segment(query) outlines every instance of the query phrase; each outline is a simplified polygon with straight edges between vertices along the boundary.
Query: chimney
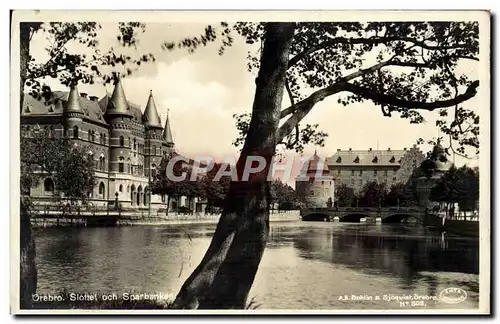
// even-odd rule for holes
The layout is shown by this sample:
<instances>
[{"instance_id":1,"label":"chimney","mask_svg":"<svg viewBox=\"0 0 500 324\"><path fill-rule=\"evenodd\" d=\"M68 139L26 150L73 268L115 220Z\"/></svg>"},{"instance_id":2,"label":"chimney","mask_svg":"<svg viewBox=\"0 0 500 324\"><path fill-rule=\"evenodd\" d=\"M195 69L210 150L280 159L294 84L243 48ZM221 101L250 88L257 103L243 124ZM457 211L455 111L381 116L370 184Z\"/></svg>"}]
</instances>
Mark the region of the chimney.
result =
<instances>
[{"instance_id":1,"label":"chimney","mask_svg":"<svg viewBox=\"0 0 500 324\"><path fill-rule=\"evenodd\" d=\"M370 153L372 150L372 148L369 148Z\"/></svg>"},{"instance_id":2,"label":"chimney","mask_svg":"<svg viewBox=\"0 0 500 324\"><path fill-rule=\"evenodd\" d=\"M387 151L391 151L391 150L390 146L387 150Z\"/></svg>"},{"instance_id":3,"label":"chimney","mask_svg":"<svg viewBox=\"0 0 500 324\"><path fill-rule=\"evenodd\" d=\"M349 148L349 151L352 151L352 148Z\"/></svg>"},{"instance_id":4,"label":"chimney","mask_svg":"<svg viewBox=\"0 0 500 324\"><path fill-rule=\"evenodd\" d=\"M86 98L87 98L87 93L84 93L82 92L80 93L81 97Z\"/></svg>"},{"instance_id":5,"label":"chimney","mask_svg":"<svg viewBox=\"0 0 500 324\"><path fill-rule=\"evenodd\" d=\"M98 101L98 97L96 96L89 96L89 99L92 101Z\"/></svg>"},{"instance_id":6,"label":"chimney","mask_svg":"<svg viewBox=\"0 0 500 324\"><path fill-rule=\"evenodd\" d=\"M404 151L408 150L406 149L408 148L404 148Z\"/></svg>"},{"instance_id":7,"label":"chimney","mask_svg":"<svg viewBox=\"0 0 500 324\"><path fill-rule=\"evenodd\" d=\"M337 149L337 152L341 151L341 149Z\"/></svg>"}]
</instances>

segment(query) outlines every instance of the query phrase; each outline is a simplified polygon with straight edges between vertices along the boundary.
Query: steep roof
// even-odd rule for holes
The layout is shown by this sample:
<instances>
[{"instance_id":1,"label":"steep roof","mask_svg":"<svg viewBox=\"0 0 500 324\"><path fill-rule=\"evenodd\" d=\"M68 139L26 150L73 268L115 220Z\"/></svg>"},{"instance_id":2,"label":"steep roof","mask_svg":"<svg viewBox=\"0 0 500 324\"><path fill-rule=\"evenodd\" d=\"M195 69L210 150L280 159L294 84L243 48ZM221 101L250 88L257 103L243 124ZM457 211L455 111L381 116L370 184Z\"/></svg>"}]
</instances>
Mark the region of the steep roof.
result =
<instances>
[{"instance_id":1,"label":"steep roof","mask_svg":"<svg viewBox=\"0 0 500 324\"><path fill-rule=\"evenodd\" d=\"M327 164L334 167L339 166L399 166L401 158L409 151L407 150L393 150L389 149L385 150L339 150L327 160Z\"/></svg>"},{"instance_id":2,"label":"steep roof","mask_svg":"<svg viewBox=\"0 0 500 324\"><path fill-rule=\"evenodd\" d=\"M49 101L43 99L39 100L26 92L24 96L23 107L21 116L40 116L63 115L64 107L68 107L69 92L63 91L54 91ZM87 118L100 123L106 123L103 117L103 112L98 102L79 96L78 100L78 104L83 113L83 118Z\"/></svg>"},{"instance_id":3,"label":"steep roof","mask_svg":"<svg viewBox=\"0 0 500 324\"><path fill-rule=\"evenodd\" d=\"M142 120L145 126L150 127L162 128L161 124L161 120L157 110L155 102L151 90L150 93L146 107L143 115L142 116Z\"/></svg>"},{"instance_id":4,"label":"steep roof","mask_svg":"<svg viewBox=\"0 0 500 324\"><path fill-rule=\"evenodd\" d=\"M321 174L328 174L329 172L327 161L327 160L319 157L316 152L315 152L313 156L304 162L301 169L301 174L304 174L317 173L318 169L322 171Z\"/></svg>"},{"instance_id":5,"label":"steep roof","mask_svg":"<svg viewBox=\"0 0 500 324\"><path fill-rule=\"evenodd\" d=\"M114 114L123 115L132 115L121 83L121 78L117 78L113 92L110 99L108 100L105 114L108 115L116 115Z\"/></svg>"},{"instance_id":6,"label":"steep roof","mask_svg":"<svg viewBox=\"0 0 500 324\"><path fill-rule=\"evenodd\" d=\"M83 110L82 110L79 102L80 100L80 96L76 85L72 85L66 101L66 104L64 106L64 112L67 113L79 113L83 114Z\"/></svg>"},{"instance_id":7,"label":"steep roof","mask_svg":"<svg viewBox=\"0 0 500 324\"><path fill-rule=\"evenodd\" d=\"M438 142L433 148L433 154L435 155L436 159L435 163L436 167L436 171L438 171L445 172L449 170L452 164L448 159L445 151L441 144Z\"/></svg>"},{"instance_id":8,"label":"steep roof","mask_svg":"<svg viewBox=\"0 0 500 324\"><path fill-rule=\"evenodd\" d=\"M167 116L163 133L163 140L167 143L174 143L171 129L169 120L169 116L167 114Z\"/></svg>"}]
</instances>

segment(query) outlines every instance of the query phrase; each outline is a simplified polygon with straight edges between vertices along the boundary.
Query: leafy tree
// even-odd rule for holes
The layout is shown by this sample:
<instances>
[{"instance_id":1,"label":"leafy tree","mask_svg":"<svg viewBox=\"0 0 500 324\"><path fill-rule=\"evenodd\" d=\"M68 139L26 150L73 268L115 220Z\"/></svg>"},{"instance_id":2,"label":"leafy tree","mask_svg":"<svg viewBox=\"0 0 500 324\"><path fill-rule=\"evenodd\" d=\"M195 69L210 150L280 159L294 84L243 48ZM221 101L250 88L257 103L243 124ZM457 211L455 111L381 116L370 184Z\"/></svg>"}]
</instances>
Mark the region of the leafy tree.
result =
<instances>
[{"instance_id":1,"label":"leafy tree","mask_svg":"<svg viewBox=\"0 0 500 324\"><path fill-rule=\"evenodd\" d=\"M270 202L278 204L278 210L290 210L295 208L297 204L297 199L298 201L297 195L295 191L292 187L285 183L284 183L279 179L275 179L271 185L271 196L272 198Z\"/></svg>"},{"instance_id":2,"label":"leafy tree","mask_svg":"<svg viewBox=\"0 0 500 324\"><path fill-rule=\"evenodd\" d=\"M180 177L185 174L184 179L180 181L176 181L167 175L167 165L173 156L178 154L173 154L162 159L155 178L152 183L152 193L155 194L167 195L167 212L168 214L171 198L173 198L177 201L181 196L185 196L189 198L198 197L203 195L202 186L199 179L191 180L192 169L191 165L184 165L182 161L177 161L172 167L172 175L176 177Z\"/></svg>"},{"instance_id":3,"label":"leafy tree","mask_svg":"<svg viewBox=\"0 0 500 324\"><path fill-rule=\"evenodd\" d=\"M249 67L257 71L255 95L248 127L243 130L244 140L236 167L240 179L248 156L257 155L267 160L266 168L260 173L252 175L248 181L233 181L229 188L221 218L205 256L180 290L175 303L178 308L240 308L244 307L265 247L269 230L269 204L271 200L271 186L267 179L270 164L279 144L298 149L305 140L300 135L300 123L316 104L330 96L337 96L340 104L347 105L353 102L371 101L379 106L383 115L389 117L396 115L408 119L410 123L421 123L425 120L419 111L455 111L453 116L437 126L445 133L459 136L458 145L478 147L477 129L466 126L479 124L477 116L459 105L476 95L479 82L457 74L457 67L460 61L478 61L479 27L477 22L328 22L243 23L232 26L222 22L219 31L208 25L203 36L186 39L178 43L164 42L163 47L168 50L181 47L193 51L217 40L223 40L219 53L232 44L232 32L236 32L246 38L247 43L262 43L257 53L249 53ZM309 127L310 143L320 139L315 127ZM282 97L286 90L292 105L282 110ZM374 65L366 65L374 57Z\"/></svg>"},{"instance_id":4,"label":"leafy tree","mask_svg":"<svg viewBox=\"0 0 500 324\"><path fill-rule=\"evenodd\" d=\"M218 172L227 171L228 169L228 165L216 163L210 171L206 175L201 178L201 182L203 197L207 199L207 207L222 207L225 198L229 189L229 186L231 181L231 177L227 176L223 176L218 179L215 178Z\"/></svg>"},{"instance_id":5,"label":"leafy tree","mask_svg":"<svg viewBox=\"0 0 500 324\"><path fill-rule=\"evenodd\" d=\"M392 185L386 197L386 205L391 206L414 206L416 203L413 193L412 188L412 184L410 180L408 183L397 183Z\"/></svg>"},{"instance_id":6,"label":"leafy tree","mask_svg":"<svg viewBox=\"0 0 500 324\"><path fill-rule=\"evenodd\" d=\"M334 196L336 200L337 206L342 207L353 206L354 203L356 199L356 196L353 188L348 187L345 183L335 187L335 194Z\"/></svg>"},{"instance_id":7,"label":"leafy tree","mask_svg":"<svg viewBox=\"0 0 500 324\"><path fill-rule=\"evenodd\" d=\"M368 207L377 207L382 206L385 202L387 194L387 189L385 183L377 183L375 180L366 184L363 189L362 194L360 198L360 205Z\"/></svg>"},{"instance_id":8,"label":"leafy tree","mask_svg":"<svg viewBox=\"0 0 500 324\"><path fill-rule=\"evenodd\" d=\"M22 134L20 145L21 175L20 183L22 192L21 201L21 308L31 308L31 296L36 290L37 277L36 266L34 262L35 252L35 244L31 237L31 230L30 219L35 210L29 195L30 188L37 186L42 179L49 177L53 180L54 186L53 198L60 202L68 202L72 205L78 201L85 203L96 182L93 169L94 165L92 157L87 153L88 149L82 146L74 146L68 138L53 138L43 131L36 131L31 134Z\"/></svg>"},{"instance_id":9,"label":"leafy tree","mask_svg":"<svg viewBox=\"0 0 500 324\"><path fill-rule=\"evenodd\" d=\"M463 211L474 210L479 197L479 175L478 171L465 166L458 169L453 165L439 180L431 190L430 195L430 199L437 202L444 203L451 216L454 214L453 204L458 203L460 210Z\"/></svg>"}]
</instances>

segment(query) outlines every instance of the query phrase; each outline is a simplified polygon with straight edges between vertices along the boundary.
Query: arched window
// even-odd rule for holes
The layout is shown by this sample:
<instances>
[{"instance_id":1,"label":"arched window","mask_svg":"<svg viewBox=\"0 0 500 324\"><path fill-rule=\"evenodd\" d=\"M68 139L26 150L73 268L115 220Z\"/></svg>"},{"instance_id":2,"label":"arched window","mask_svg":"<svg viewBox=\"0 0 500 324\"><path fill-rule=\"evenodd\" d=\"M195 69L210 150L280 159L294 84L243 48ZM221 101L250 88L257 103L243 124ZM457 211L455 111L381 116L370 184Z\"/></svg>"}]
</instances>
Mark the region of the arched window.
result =
<instances>
[{"instance_id":1,"label":"arched window","mask_svg":"<svg viewBox=\"0 0 500 324\"><path fill-rule=\"evenodd\" d=\"M152 164L151 167L151 176L154 177L156 176L156 164Z\"/></svg>"},{"instance_id":2,"label":"arched window","mask_svg":"<svg viewBox=\"0 0 500 324\"><path fill-rule=\"evenodd\" d=\"M123 191L123 187L120 183L119 190L119 192L122 192Z\"/></svg>"},{"instance_id":3,"label":"arched window","mask_svg":"<svg viewBox=\"0 0 500 324\"><path fill-rule=\"evenodd\" d=\"M52 179L50 178L46 178L44 182L44 190L46 194L53 194L54 190L54 183Z\"/></svg>"},{"instance_id":4,"label":"arched window","mask_svg":"<svg viewBox=\"0 0 500 324\"><path fill-rule=\"evenodd\" d=\"M103 155L101 155L99 159L99 169L104 171L105 169L105 159Z\"/></svg>"},{"instance_id":5,"label":"arched window","mask_svg":"<svg viewBox=\"0 0 500 324\"><path fill-rule=\"evenodd\" d=\"M123 157L119 157L119 170L117 170L121 173L125 172L124 171L124 159Z\"/></svg>"},{"instance_id":6,"label":"arched window","mask_svg":"<svg viewBox=\"0 0 500 324\"><path fill-rule=\"evenodd\" d=\"M78 126L74 126L73 129L73 138L78 138L79 136L79 131Z\"/></svg>"},{"instance_id":7,"label":"arched window","mask_svg":"<svg viewBox=\"0 0 500 324\"><path fill-rule=\"evenodd\" d=\"M127 173L131 174L132 172L132 166L130 156L127 160Z\"/></svg>"},{"instance_id":8,"label":"arched window","mask_svg":"<svg viewBox=\"0 0 500 324\"><path fill-rule=\"evenodd\" d=\"M99 194L100 198L105 198L105 186L103 182L102 181L99 185Z\"/></svg>"},{"instance_id":9,"label":"arched window","mask_svg":"<svg viewBox=\"0 0 500 324\"><path fill-rule=\"evenodd\" d=\"M119 139L120 147L124 147L124 137L122 136L121 135Z\"/></svg>"},{"instance_id":10,"label":"arched window","mask_svg":"<svg viewBox=\"0 0 500 324\"><path fill-rule=\"evenodd\" d=\"M134 142L133 149L136 150L136 140L134 137Z\"/></svg>"},{"instance_id":11,"label":"arched window","mask_svg":"<svg viewBox=\"0 0 500 324\"><path fill-rule=\"evenodd\" d=\"M155 155L156 153L156 147L154 144L152 147L152 154Z\"/></svg>"},{"instance_id":12,"label":"arched window","mask_svg":"<svg viewBox=\"0 0 500 324\"><path fill-rule=\"evenodd\" d=\"M91 141L91 130L89 130L88 133L88 141Z\"/></svg>"},{"instance_id":13,"label":"arched window","mask_svg":"<svg viewBox=\"0 0 500 324\"><path fill-rule=\"evenodd\" d=\"M128 138L128 145L130 149L131 147L131 140L129 136Z\"/></svg>"},{"instance_id":14,"label":"arched window","mask_svg":"<svg viewBox=\"0 0 500 324\"><path fill-rule=\"evenodd\" d=\"M106 134L103 134L103 144L106 145Z\"/></svg>"}]
</instances>

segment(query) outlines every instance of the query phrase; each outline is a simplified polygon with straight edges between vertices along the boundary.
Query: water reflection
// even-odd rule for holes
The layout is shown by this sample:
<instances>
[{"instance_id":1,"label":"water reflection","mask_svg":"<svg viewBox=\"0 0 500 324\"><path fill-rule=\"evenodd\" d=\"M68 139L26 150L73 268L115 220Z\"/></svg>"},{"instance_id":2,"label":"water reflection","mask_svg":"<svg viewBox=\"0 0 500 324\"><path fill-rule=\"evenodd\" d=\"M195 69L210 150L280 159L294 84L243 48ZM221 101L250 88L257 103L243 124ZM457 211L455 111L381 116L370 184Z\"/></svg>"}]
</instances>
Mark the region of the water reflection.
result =
<instances>
[{"instance_id":1,"label":"water reflection","mask_svg":"<svg viewBox=\"0 0 500 324\"><path fill-rule=\"evenodd\" d=\"M388 308L387 304L365 301L354 304L339 301L338 296L345 294L378 294L412 292L437 296L442 289L457 286L467 290L469 299L459 307L478 308L478 272L479 264L478 241L438 235L416 225L323 223L289 222L283 223L272 223L269 241L250 294L265 308L320 309L363 308ZM161 292L174 295L201 259L209 244L216 225L198 224L192 225L64 229L44 229L37 232L37 256L39 272L39 288L42 293L54 292L62 288L72 291L103 292L119 293L124 291ZM428 307L452 307L444 304L435 303Z\"/></svg>"}]
</instances>

